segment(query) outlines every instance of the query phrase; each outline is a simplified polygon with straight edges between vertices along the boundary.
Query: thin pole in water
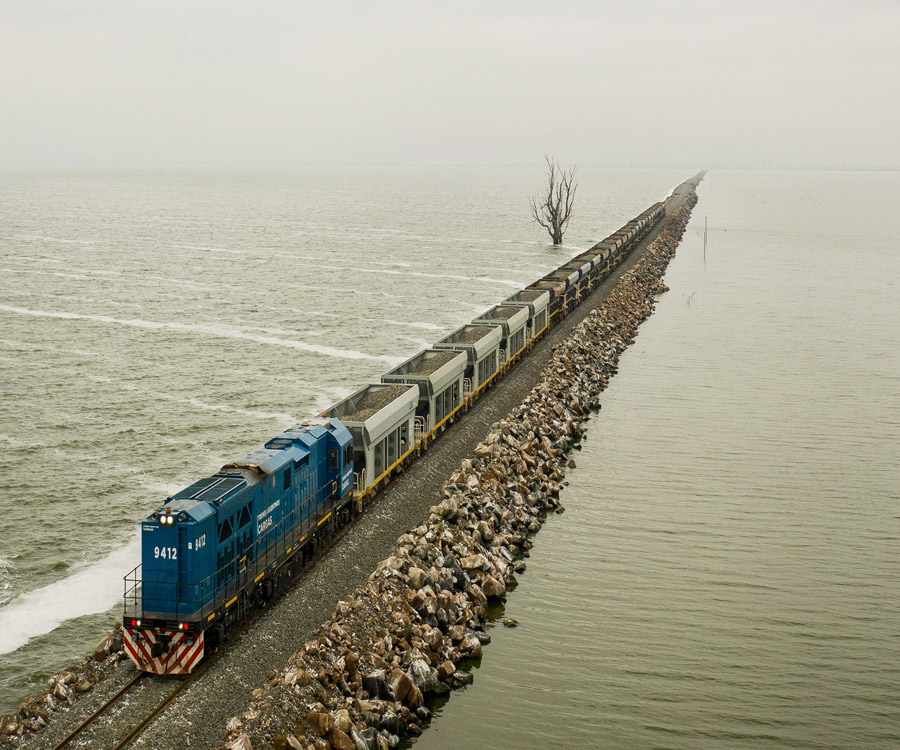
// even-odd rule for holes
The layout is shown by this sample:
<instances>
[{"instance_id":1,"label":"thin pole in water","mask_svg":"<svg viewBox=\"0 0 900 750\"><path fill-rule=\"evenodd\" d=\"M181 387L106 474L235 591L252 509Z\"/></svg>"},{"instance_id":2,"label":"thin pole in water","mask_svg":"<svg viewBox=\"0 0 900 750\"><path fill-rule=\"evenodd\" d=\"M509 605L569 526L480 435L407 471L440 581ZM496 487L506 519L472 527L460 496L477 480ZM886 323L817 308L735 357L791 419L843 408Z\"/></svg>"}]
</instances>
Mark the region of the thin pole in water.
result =
<instances>
[{"instance_id":1,"label":"thin pole in water","mask_svg":"<svg viewBox=\"0 0 900 750\"><path fill-rule=\"evenodd\" d=\"M705 217L704 238L704 265L706 261L707 238L708 226L708 217Z\"/></svg>"}]
</instances>

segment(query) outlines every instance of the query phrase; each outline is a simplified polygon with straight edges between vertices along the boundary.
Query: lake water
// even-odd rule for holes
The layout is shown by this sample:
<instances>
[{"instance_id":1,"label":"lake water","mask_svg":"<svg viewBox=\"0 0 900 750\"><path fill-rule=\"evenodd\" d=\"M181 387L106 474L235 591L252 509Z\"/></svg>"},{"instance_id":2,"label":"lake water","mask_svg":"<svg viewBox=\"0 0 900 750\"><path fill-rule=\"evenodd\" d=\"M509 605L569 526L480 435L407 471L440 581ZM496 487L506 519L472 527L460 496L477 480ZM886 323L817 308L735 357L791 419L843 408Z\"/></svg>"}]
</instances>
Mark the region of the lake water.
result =
<instances>
[{"instance_id":1,"label":"lake water","mask_svg":"<svg viewBox=\"0 0 900 750\"><path fill-rule=\"evenodd\" d=\"M622 359L619 373L610 383L562 497L568 512L547 522L503 615L521 621L517 629L496 628L472 687L452 696L415 747L425 750L460 748L900 748L900 210L900 173L710 172L701 186L692 221L665 279L670 289ZM709 242L703 261L703 217L709 216Z\"/></svg>"},{"instance_id":2,"label":"lake water","mask_svg":"<svg viewBox=\"0 0 900 750\"><path fill-rule=\"evenodd\" d=\"M297 420L314 414L436 340L612 231L692 174L691 170L617 171L581 168L578 203L565 248L554 248L528 217L528 197L542 183L541 167L471 169L310 169L278 172L0 173L0 652L0 711L10 710L62 666L81 659L119 616L123 576L138 563L137 523L172 493L246 453Z\"/></svg>"}]
</instances>

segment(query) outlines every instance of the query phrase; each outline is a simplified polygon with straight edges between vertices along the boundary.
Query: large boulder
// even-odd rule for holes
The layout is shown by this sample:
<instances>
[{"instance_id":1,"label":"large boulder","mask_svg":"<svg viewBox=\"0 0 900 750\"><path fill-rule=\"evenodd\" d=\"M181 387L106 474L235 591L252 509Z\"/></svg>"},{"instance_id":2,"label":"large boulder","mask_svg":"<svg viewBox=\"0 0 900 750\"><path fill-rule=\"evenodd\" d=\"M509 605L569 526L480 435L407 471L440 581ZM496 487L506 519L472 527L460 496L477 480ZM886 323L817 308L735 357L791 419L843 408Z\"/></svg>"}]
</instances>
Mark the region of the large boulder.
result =
<instances>
[{"instance_id":1,"label":"large boulder","mask_svg":"<svg viewBox=\"0 0 900 750\"><path fill-rule=\"evenodd\" d=\"M351 740L354 742L355 750L377 750L376 731L373 727L369 727L361 731L351 730L350 735Z\"/></svg>"},{"instance_id":2,"label":"large boulder","mask_svg":"<svg viewBox=\"0 0 900 750\"><path fill-rule=\"evenodd\" d=\"M391 674L389 686L396 700L406 704L409 695L411 691L415 686L411 677L405 672L400 669L394 669Z\"/></svg>"},{"instance_id":3,"label":"large boulder","mask_svg":"<svg viewBox=\"0 0 900 750\"><path fill-rule=\"evenodd\" d=\"M354 726L348 710L346 709L339 709L333 713L334 721L334 728L348 734Z\"/></svg>"},{"instance_id":4,"label":"large boulder","mask_svg":"<svg viewBox=\"0 0 900 750\"><path fill-rule=\"evenodd\" d=\"M426 582L426 575L425 571L418 567L412 566L407 575L407 580L411 588L417 590L423 588Z\"/></svg>"},{"instance_id":5,"label":"large boulder","mask_svg":"<svg viewBox=\"0 0 900 750\"><path fill-rule=\"evenodd\" d=\"M489 575L484 578L484 580L481 587L484 594L488 599L502 597L506 592L506 586L500 581Z\"/></svg>"},{"instance_id":6,"label":"large boulder","mask_svg":"<svg viewBox=\"0 0 900 750\"><path fill-rule=\"evenodd\" d=\"M241 733L229 741L226 745L226 750L253 750L253 748L249 735L245 733Z\"/></svg>"},{"instance_id":7,"label":"large boulder","mask_svg":"<svg viewBox=\"0 0 900 750\"><path fill-rule=\"evenodd\" d=\"M421 692L424 695L431 693L443 692L444 687L442 683L438 680L436 672L433 671L425 657L417 650L412 651L408 673L412 681Z\"/></svg>"},{"instance_id":8,"label":"large boulder","mask_svg":"<svg viewBox=\"0 0 900 750\"><path fill-rule=\"evenodd\" d=\"M356 745L349 735L342 731L334 727L328 734L327 739L330 745L333 750L356 750Z\"/></svg>"},{"instance_id":9,"label":"large boulder","mask_svg":"<svg viewBox=\"0 0 900 750\"><path fill-rule=\"evenodd\" d=\"M332 715L324 712L312 711L306 715L305 720L308 728L320 737L324 737L330 733L334 727L335 721Z\"/></svg>"},{"instance_id":10,"label":"large boulder","mask_svg":"<svg viewBox=\"0 0 900 750\"><path fill-rule=\"evenodd\" d=\"M374 699L378 698L385 699L390 699L391 695L387 680L386 670L380 669L374 671L367 675L363 676L362 681L363 688L368 694L370 698Z\"/></svg>"},{"instance_id":11,"label":"large boulder","mask_svg":"<svg viewBox=\"0 0 900 750\"><path fill-rule=\"evenodd\" d=\"M298 685L302 687L310 684L314 681L312 677L305 669L294 666L287 669L282 678L282 682L286 685L293 687Z\"/></svg>"},{"instance_id":12,"label":"large boulder","mask_svg":"<svg viewBox=\"0 0 900 750\"><path fill-rule=\"evenodd\" d=\"M456 666L452 661L448 660L440 665L437 669L437 678L443 682L447 682L452 675L456 673Z\"/></svg>"},{"instance_id":13,"label":"large boulder","mask_svg":"<svg viewBox=\"0 0 900 750\"><path fill-rule=\"evenodd\" d=\"M92 653L94 660L98 661L102 661L113 651L114 641L113 636L105 636L94 649Z\"/></svg>"},{"instance_id":14,"label":"large boulder","mask_svg":"<svg viewBox=\"0 0 900 750\"><path fill-rule=\"evenodd\" d=\"M490 568L490 563L484 555L480 554L475 554L463 558L460 562L461 567L466 570L485 570Z\"/></svg>"},{"instance_id":15,"label":"large boulder","mask_svg":"<svg viewBox=\"0 0 900 750\"><path fill-rule=\"evenodd\" d=\"M477 529L483 541L489 544L494 539L494 532L490 525L485 521L479 521L477 525Z\"/></svg>"},{"instance_id":16,"label":"large boulder","mask_svg":"<svg viewBox=\"0 0 900 750\"><path fill-rule=\"evenodd\" d=\"M433 506L431 511L437 515L449 521L453 521L458 517L459 511L459 505L456 497L451 497L441 501L437 506Z\"/></svg>"}]
</instances>

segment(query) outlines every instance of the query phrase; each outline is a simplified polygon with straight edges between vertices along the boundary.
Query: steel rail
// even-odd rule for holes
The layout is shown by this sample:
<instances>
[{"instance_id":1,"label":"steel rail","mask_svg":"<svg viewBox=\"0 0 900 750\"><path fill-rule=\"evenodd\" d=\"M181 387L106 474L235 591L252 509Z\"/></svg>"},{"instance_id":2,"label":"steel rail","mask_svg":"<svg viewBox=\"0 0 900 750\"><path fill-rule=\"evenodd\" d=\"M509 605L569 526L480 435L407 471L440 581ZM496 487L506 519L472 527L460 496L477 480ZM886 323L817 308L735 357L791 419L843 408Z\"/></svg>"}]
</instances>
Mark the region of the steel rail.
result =
<instances>
[{"instance_id":1,"label":"steel rail","mask_svg":"<svg viewBox=\"0 0 900 750\"><path fill-rule=\"evenodd\" d=\"M54 746L53 750L60 750L66 746L85 729L89 726L134 687L135 684L148 674L143 672L138 672L135 676L130 679L124 686L105 702L93 713L84 720L62 740L58 744Z\"/></svg>"}]
</instances>

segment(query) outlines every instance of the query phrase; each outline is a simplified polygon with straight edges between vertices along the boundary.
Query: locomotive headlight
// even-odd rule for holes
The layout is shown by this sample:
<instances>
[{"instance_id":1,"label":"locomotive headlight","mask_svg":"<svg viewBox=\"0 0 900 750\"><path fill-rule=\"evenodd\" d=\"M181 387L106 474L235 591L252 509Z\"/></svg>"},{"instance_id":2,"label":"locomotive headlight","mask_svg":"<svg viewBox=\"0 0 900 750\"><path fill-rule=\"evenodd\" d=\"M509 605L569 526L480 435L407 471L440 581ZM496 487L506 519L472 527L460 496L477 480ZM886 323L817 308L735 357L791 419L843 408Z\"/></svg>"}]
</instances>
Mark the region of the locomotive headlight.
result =
<instances>
[{"instance_id":1,"label":"locomotive headlight","mask_svg":"<svg viewBox=\"0 0 900 750\"><path fill-rule=\"evenodd\" d=\"M166 517L166 523L171 526L174 522L174 517L170 515Z\"/></svg>"}]
</instances>

